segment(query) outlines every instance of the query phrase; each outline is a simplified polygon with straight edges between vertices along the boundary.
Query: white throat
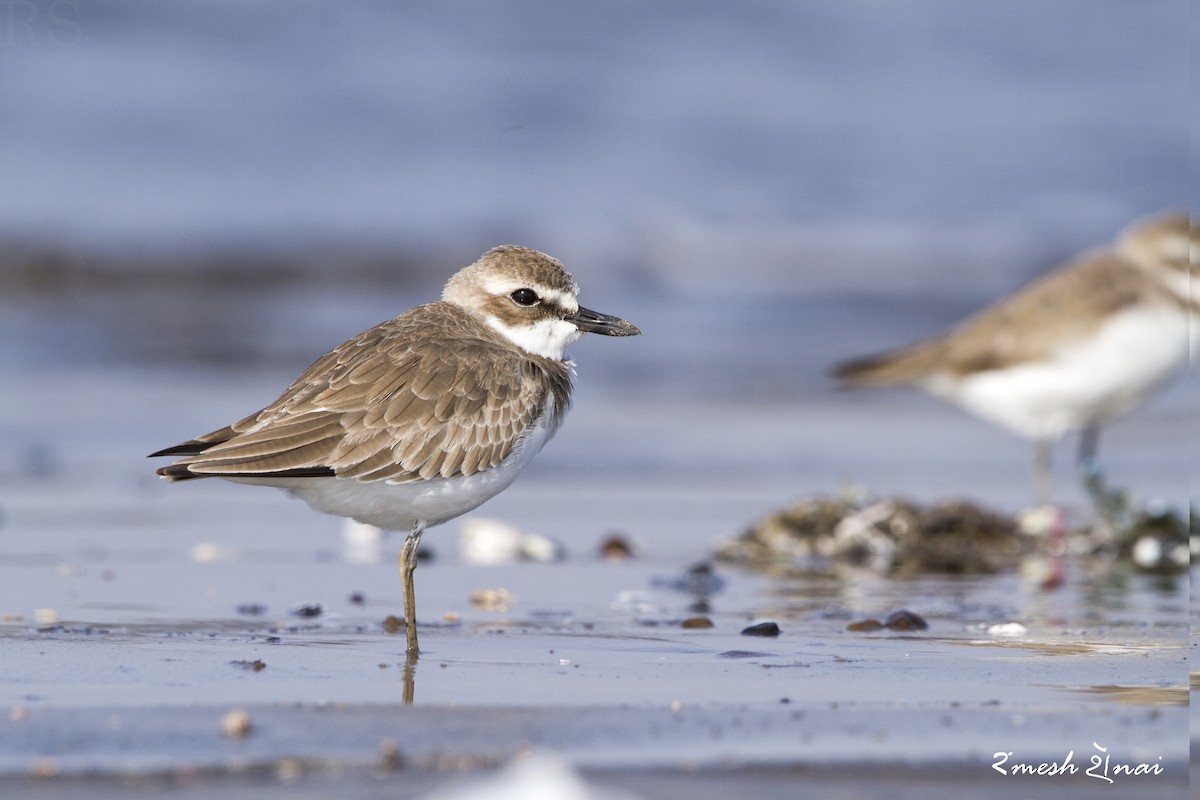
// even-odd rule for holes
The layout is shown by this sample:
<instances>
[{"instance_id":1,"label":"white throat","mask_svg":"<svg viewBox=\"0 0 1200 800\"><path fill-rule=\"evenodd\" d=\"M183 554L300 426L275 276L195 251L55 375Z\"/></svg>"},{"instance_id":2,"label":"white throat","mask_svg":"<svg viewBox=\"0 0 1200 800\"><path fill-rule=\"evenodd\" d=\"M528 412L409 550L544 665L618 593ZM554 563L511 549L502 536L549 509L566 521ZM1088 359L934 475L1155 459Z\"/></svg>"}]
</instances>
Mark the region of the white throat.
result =
<instances>
[{"instance_id":1,"label":"white throat","mask_svg":"<svg viewBox=\"0 0 1200 800\"><path fill-rule=\"evenodd\" d=\"M574 324L560 319L544 319L529 325L511 326L488 314L486 318L487 324L517 346L528 353L559 361L563 360L567 346L579 339L582 333Z\"/></svg>"}]
</instances>

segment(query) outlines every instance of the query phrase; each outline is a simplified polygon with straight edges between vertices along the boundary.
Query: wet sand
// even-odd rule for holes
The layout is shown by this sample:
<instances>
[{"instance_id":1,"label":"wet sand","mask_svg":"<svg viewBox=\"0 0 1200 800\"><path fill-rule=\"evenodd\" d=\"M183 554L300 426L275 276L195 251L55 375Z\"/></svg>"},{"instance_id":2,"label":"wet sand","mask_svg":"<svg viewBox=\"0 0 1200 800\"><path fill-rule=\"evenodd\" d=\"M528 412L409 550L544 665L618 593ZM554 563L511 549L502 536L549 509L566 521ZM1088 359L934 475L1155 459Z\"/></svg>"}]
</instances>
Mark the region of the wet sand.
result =
<instances>
[{"instance_id":1,"label":"wet sand","mask_svg":"<svg viewBox=\"0 0 1200 800\"><path fill-rule=\"evenodd\" d=\"M1115 762L1162 766L1162 774L1124 777L1126 789L1147 797L1179 796L1188 778L1187 581L1156 578L1077 559L1068 564L1066 586L1049 593L1021 574L895 580L846 569L780 580L722 565L699 591L677 580L725 538L802 492L794 477L770 465L787 457L788 443L775 441L765 467L740 481L727 469L687 471L688 444L662 457L679 430L638 417L623 454L638 470L569 466L576 448L613 446L606 420L634 415L626 400L600 390L584 393L562 436L516 485L477 512L560 540L568 553L564 562L476 566L457 556L455 522L429 532L434 557L416 572L423 658L407 674L402 635L387 632L383 620L401 610L395 536L364 552L342 542L340 520L320 516L278 493L214 482L182 487L157 482L141 454L180 434L179 420L214 420L266 392L277 376L213 373L180 395L175 372L120 371L41 378L45 402L18 407L45 446L20 449L3 474L0 694L0 795L99 798L166 792L182 795L418 797L461 776L485 773L528 751L561 753L592 785L621 787L643 797L775 797L782 787L806 787L815 796L912 796L935 789L981 797L1089 796L1108 785L1082 775L1098 743ZM920 633L849 633L847 624L901 608L921 614L931 626ZM1073 758L1080 774L1054 777L1004 776L991 768L998 751L1033 765ZM779 410L743 415L730 438L769 443ZM600 540L618 530L636 543L636 557L613 563L597 555ZM973 466L928 450L922 480L941 480ZM94 418L68 416L52 434L49 420L79 392L95 397ZM507 588L516 599L506 611L474 607L472 591ZM249 714L250 732L238 740L221 734L222 718L236 708ZM678 427L702 424L715 406L702 403L679 410ZM841 458L866 461L873 441L846 436ZM835 444L803 424L789 434L831 454ZM947 421L945 410L932 404L916 412L915 429ZM780 624L777 638L744 637L740 630L762 620ZM1006 489L1019 497L1024 473L1015 447ZM990 636L988 626L1012 621L1026 625L1025 636ZM141 418L160 396L176 398L170 414ZM698 613L712 620L711 630L684 630L680 621ZM856 429L852 405L841 407L843 431ZM1132 431L1152 436L1158 421L1151 415ZM302 604L320 604L320 616L297 616ZM965 419L955 433L987 436ZM867 406L861 424L879 414Z\"/></svg>"}]
</instances>

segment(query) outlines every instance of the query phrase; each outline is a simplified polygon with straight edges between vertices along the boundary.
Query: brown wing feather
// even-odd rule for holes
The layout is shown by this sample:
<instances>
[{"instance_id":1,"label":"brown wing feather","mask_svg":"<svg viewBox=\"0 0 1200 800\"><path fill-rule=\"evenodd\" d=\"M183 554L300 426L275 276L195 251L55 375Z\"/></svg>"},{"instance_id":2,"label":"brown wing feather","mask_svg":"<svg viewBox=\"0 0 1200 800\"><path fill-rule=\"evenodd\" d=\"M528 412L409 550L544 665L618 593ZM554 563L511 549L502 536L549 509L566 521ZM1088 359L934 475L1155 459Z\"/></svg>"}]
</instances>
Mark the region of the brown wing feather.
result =
<instances>
[{"instance_id":1,"label":"brown wing feather","mask_svg":"<svg viewBox=\"0 0 1200 800\"><path fill-rule=\"evenodd\" d=\"M903 349L842 363L834 369L834 376L852 386L878 386L914 383L938 371L962 376L974 372L1002 368L1018 361L1050 358L1056 348L1088 333L1110 313L1137 302L1157 288L1141 279L1136 268L1114 254L1094 254L1036 280L1004 300L980 312L948 332Z\"/></svg>"},{"instance_id":2,"label":"brown wing feather","mask_svg":"<svg viewBox=\"0 0 1200 800\"><path fill-rule=\"evenodd\" d=\"M360 334L312 364L274 403L234 424L160 453L188 456L159 472L168 477L307 475L332 474L364 480L410 480L467 475L499 465L546 409L546 391L554 397L553 414L565 413L570 391L570 372L564 363L518 352L497 333L455 306L438 303L422 306Z\"/></svg>"}]
</instances>

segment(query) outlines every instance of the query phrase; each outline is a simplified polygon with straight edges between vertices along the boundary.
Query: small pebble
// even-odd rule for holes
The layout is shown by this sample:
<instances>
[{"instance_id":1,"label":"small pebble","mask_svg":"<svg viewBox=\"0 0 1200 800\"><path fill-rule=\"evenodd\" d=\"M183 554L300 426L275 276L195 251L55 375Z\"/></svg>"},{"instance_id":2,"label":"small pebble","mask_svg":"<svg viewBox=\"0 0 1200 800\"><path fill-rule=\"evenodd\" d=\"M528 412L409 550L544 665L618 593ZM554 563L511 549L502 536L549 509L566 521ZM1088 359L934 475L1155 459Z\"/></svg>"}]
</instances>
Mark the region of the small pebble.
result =
<instances>
[{"instance_id":1,"label":"small pebble","mask_svg":"<svg viewBox=\"0 0 1200 800\"><path fill-rule=\"evenodd\" d=\"M220 728L222 735L232 739L240 739L246 737L252 729L252 723L248 713L238 708L227 713L221 721Z\"/></svg>"},{"instance_id":2,"label":"small pebble","mask_svg":"<svg viewBox=\"0 0 1200 800\"><path fill-rule=\"evenodd\" d=\"M899 610L888 615L883 622L884 627L890 630L903 631L926 630L929 626L927 622L920 616L907 610Z\"/></svg>"},{"instance_id":3,"label":"small pebble","mask_svg":"<svg viewBox=\"0 0 1200 800\"><path fill-rule=\"evenodd\" d=\"M741 635L765 637L775 637L780 635L781 631L776 622L764 622L747 627L741 631Z\"/></svg>"},{"instance_id":4,"label":"small pebble","mask_svg":"<svg viewBox=\"0 0 1200 800\"><path fill-rule=\"evenodd\" d=\"M506 522L475 517L465 520L460 527L459 546L463 561L473 564L495 564L522 561L553 562L564 559L565 551L561 544L547 536L525 532Z\"/></svg>"},{"instance_id":5,"label":"small pebble","mask_svg":"<svg viewBox=\"0 0 1200 800\"><path fill-rule=\"evenodd\" d=\"M602 540L599 547L599 555L603 558L613 560L619 560L629 558L633 556L633 549L628 539L623 534L617 533L612 533Z\"/></svg>"},{"instance_id":6,"label":"small pebble","mask_svg":"<svg viewBox=\"0 0 1200 800\"><path fill-rule=\"evenodd\" d=\"M714 623L707 617L698 616L685 619L680 623L680 627L687 629L708 629L714 627Z\"/></svg>"},{"instance_id":7,"label":"small pebble","mask_svg":"<svg viewBox=\"0 0 1200 800\"><path fill-rule=\"evenodd\" d=\"M229 662L234 666L244 669L259 672L266 668L266 664L261 660L257 659L253 661L245 660L237 660Z\"/></svg>"},{"instance_id":8,"label":"small pebble","mask_svg":"<svg viewBox=\"0 0 1200 800\"><path fill-rule=\"evenodd\" d=\"M359 592L353 592L349 597L349 601L351 604L361 606L365 604L365 597L363 593Z\"/></svg>"},{"instance_id":9,"label":"small pebble","mask_svg":"<svg viewBox=\"0 0 1200 800\"><path fill-rule=\"evenodd\" d=\"M869 632L883 630L884 624L875 619L869 619L847 625L847 630L851 632Z\"/></svg>"},{"instance_id":10,"label":"small pebble","mask_svg":"<svg viewBox=\"0 0 1200 800\"><path fill-rule=\"evenodd\" d=\"M250 616L260 616L266 613L268 609L266 605L259 603L253 602L240 604L235 608L238 614Z\"/></svg>"},{"instance_id":11,"label":"small pebble","mask_svg":"<svg viewBox=\"0 0 1200 800\"><path fill-rule=\"evenodd\" d=\"M1024 636L1027 632L1027 628L1022 624L1015 622L1010 622L1006 623L996 624L987 628L987 633L992 636L1003 637L1015 637Z\"/></svg>"},{"instance_id":12,"label":"small pebble","mask_svg":"<svg viewBox=\"0 0 1200 800\"><path fill-rule=\"evenodd\" d=\"M303 618L313 618L321 616L323 609L321 605L315 604L302 604L295 607L291 613L296 616Z\"/></svg>"},{"instance_id":13,"label":"small pebble","mask_svg":"<svg viewBox=\"0 0 1200 800\"><path fill-rule=\"evenodd\" d=\"M379 749L379 754L380 758L379 767L385 770L398 770L403 768L404 764L404 759L394 739L386 738L380 742Z\"/></svg>"},{"instance_id":14,"label":"small pebble","mask_svg":"<svg viewBox=\"0 0 1200 800\"><path fill-rule=\"evenodd\" d=\"M385 619L382 624L385 631L390 634L395 634L404 629L405 623L403 620L393 615L389 615Z\"/></svg>"},{"instance_id":15,"label":"small pebble","mask_svg":"<svg viewBox=\"0 0 1200 800\"><path fill-rule=\"evenodd\" d=\"M498 589L488 589L473 591L470 595L470 601L471 605L482 610L502 612L508 611L516 601L510 590L503 588Z\"/></svg>"},{"instance_id":16,"label":"small pebble","mask_svg":"<svg viewBox=\"0 0 1200 800\"><path fill-rule=\"evenodd\" d=\"M671 580L661 579L655 580L655 584L664 587L691 594L706 596L720 592L725 587L725 580L717 574L710 562L699 562L688 568L682 577Z\"/></svg>"}]
</instances>

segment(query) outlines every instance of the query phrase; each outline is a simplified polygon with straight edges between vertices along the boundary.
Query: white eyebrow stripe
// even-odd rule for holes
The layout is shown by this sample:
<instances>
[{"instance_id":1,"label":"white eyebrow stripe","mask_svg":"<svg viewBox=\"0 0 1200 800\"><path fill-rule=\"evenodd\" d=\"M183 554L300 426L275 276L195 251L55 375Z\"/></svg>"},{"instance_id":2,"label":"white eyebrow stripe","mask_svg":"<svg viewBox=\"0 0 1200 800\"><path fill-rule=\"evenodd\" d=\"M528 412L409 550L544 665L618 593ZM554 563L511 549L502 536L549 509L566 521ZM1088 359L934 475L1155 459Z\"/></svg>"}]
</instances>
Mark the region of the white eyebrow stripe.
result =
<instances>
[{"instance_id":1,"label":"white eyebrow stripe","mask_svg":"<svg viewBox=\"0 0 1200 800\"><path fill-rule=\"evenodd\" d=\"M518 281L510 278L493 277L483 282L483 288L487 293L497 296L506 296L521 288L530 288L536 292L543 303L557 306L571 313L577 311L579 306L575 294L535 283Z\"/></svg>"},{"instance_id":2,"label":"white eyebrow stripe","mask_svg":"<svg viewBox=\"0 0 1200 800\"><path fill-rule=\"evenodd\" d=\"M543 302L549 304L558 306L570 312L576 312L579 306L576 297L572 294L555 289L541 289L535 288Z\"/></svg>"}]
</instances>

